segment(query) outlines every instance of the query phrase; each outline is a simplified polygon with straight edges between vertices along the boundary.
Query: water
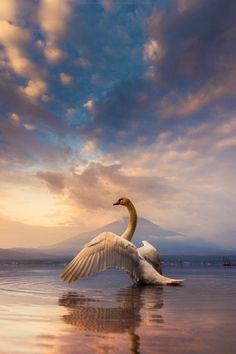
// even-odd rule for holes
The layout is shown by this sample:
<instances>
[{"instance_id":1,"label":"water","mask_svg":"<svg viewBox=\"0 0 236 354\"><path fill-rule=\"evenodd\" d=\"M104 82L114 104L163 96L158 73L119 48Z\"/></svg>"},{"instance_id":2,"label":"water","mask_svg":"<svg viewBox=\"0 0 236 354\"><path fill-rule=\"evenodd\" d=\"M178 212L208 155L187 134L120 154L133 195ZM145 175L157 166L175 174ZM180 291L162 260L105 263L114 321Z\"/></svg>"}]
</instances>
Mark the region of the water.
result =
<instances>
[{"instance_id":1,"label":"water","mask_svg":"<svg viewBox=\"0 0 236 354\"><path fill-rule=\"evenodd\" d=\"M185 278L185 285L181 287L134 287L126 276L119 271L111 270L70 286L61 282L58 275L62 267L54 266L1 266L0 271L0 354L28 353L33 354L116 353L156 353L160 354L193 353L236 354L236 267L227 269L210 267L206 268L166 268L164 273L172 277Z\"/></svg>"}]
</instances>

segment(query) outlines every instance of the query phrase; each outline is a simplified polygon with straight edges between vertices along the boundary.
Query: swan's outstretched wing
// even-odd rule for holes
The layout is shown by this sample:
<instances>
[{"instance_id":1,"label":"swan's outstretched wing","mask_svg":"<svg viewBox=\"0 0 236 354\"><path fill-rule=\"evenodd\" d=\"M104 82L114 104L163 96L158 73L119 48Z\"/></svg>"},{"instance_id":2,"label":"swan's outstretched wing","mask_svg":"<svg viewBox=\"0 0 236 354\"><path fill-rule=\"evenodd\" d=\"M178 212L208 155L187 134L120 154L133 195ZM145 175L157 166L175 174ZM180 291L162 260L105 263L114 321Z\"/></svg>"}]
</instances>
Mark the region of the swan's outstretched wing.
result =
<instances>
[{"instance_id":1,"label":"swan's outstretched wing","mask_svg":"<svg viewBox=\"0 0 236 354\"><path fill-rule=\"evenodd\" d=\"M62 279L69 282L73 282L79 279L87 277L104 270L108 268L117 268L122 269L130 275L134 279L138 282L140 273L139 264L139 255L136 247L128 241L110 232L104 232L95 238L83 248L79 254L66 266L61 274Z\"/></svg>"},{"instance_id":2,"label":"swan's outstretched wing","mask_svg":"<svg viewBox=\"0 0 236 354\"><path fill-rule=\"evenodd\" d=\"M160 256L156 248L146 241L142 241L143 245L142 247L138 248L138 253L148 262L153 266L155 270L157 270L159 274L162 274L162 268L161 263Z\"/></svg>"}]
</instances>

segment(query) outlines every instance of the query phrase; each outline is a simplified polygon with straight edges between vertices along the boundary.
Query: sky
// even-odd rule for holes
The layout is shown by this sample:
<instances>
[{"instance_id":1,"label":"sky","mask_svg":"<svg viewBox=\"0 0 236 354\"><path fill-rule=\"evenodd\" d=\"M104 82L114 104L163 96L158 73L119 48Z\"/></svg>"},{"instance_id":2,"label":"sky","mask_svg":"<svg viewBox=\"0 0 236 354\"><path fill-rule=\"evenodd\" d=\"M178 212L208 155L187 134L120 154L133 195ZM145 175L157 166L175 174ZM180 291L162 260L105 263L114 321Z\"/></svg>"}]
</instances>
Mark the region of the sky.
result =
<instances>
[{"instance_id":1,"label":"sky","mask_svg":"<svg viewBox=\"0 0 236 354\"><path fill-rule=\"evenodd\" d=\"M118 0L1 0L0 7L0 247L35 247L53 244L87 230L94 229L126 215L126 209L111 206L121 196L129 197L136 206L138 214L166 228L180 232L191 237L200 237L226 247L236 248L236 190L235 186L236 154L236 2L232 0L147 0Z\"/></svg>"}]
</instances>

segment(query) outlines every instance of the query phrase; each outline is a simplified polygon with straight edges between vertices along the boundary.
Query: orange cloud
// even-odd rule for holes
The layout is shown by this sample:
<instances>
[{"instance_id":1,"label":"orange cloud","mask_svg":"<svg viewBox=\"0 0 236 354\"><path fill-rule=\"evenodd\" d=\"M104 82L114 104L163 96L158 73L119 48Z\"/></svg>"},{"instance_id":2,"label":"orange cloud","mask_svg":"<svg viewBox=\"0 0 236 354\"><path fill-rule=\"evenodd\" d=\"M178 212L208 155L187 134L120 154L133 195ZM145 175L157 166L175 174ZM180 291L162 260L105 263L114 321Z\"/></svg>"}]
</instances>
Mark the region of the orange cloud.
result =
<instances>
[{"instance_id":1,"label":"orange cloud","mask_svg":"<svg viewBox=\"0 0 236 354\"><path fill-rule=\"evenodd\" d=\"M69 20L71 15L71 6L69 0L41 0L39 5L38 18L40 26L46 38L46 42L44 48L44 54L47 60L52 63L56 63L62 58L64 54L58 46L58 44L67 31L68 25Z\"/></svg>"}]
</instances>

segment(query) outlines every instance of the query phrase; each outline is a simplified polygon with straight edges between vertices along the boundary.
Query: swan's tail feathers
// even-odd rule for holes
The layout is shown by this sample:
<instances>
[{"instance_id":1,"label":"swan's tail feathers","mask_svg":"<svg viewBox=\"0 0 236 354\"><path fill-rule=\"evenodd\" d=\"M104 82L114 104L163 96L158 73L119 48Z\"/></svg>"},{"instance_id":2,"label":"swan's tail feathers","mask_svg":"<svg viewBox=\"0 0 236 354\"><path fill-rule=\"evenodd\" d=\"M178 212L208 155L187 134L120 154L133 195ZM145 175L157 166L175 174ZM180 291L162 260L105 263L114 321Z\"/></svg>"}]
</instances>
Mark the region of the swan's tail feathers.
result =
<instances>
[{"instance_id":1,"label":"swan's tail feathers","mask_svg":"<svg viewBox=\"0 0 236 354\"><path fill-rule=\"evenodd\" d=\"M159 275L157 281L159 284L172 285L174 286L183 285L184 279L174 279L163 276Z\"/></svg>"},{"instance_id":2,"label":"swan's tail feathers","mask_svg":"<svg viewBox=\"0 0 236 354\"><path fill-rule=\"evenodd\" d=\"M179 286L183 285L184 279L170 279L167 283L167 285L178 286Z\"/></svg>"}]
</instances>

